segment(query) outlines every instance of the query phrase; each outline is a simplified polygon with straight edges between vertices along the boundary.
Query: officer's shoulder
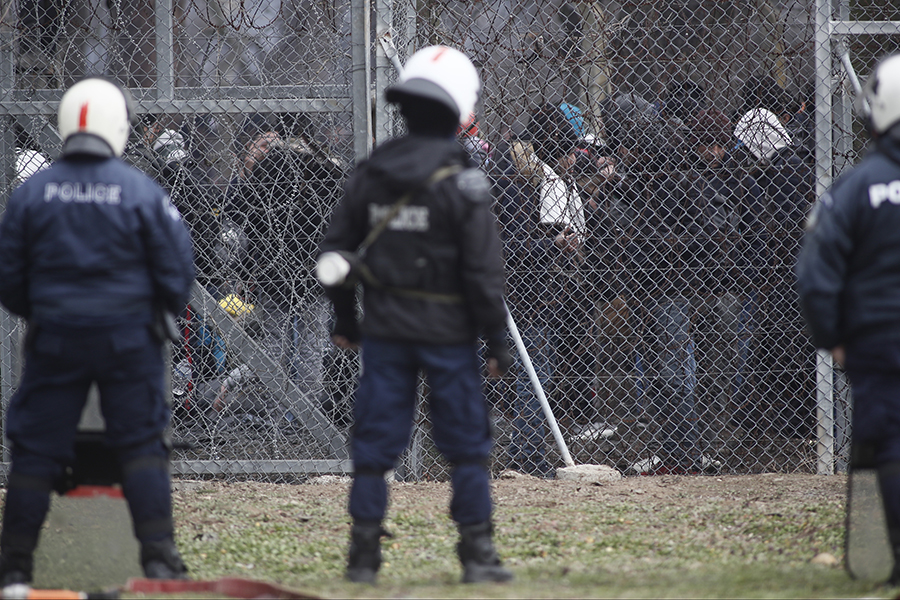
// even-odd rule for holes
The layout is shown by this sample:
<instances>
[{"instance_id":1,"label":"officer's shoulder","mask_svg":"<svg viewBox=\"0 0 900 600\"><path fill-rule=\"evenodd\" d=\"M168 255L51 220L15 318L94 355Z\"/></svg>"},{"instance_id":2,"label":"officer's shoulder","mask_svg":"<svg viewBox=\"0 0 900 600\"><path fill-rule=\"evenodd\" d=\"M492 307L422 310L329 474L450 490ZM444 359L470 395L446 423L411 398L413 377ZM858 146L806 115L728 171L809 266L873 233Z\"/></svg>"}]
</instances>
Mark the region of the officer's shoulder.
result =
<instances>
[{"instance_id":1,"label":"officer's shoulder","mask_svg":"<svg viewBox=\"0 0 900 600\"><path fill-rule=\"evenodd\" d=\"M53 164L48 167L40 170L29 176L15 181L10 196L10 202L15 197L24 197L33 192L37 194L42 193L43 188L46 183L54 181L59 171L59 165Z\"/></svg>"},{"instance_id":2,"label":"officer's shoulder","mask_svg":"<svg viewBox=\"0 0 900 600\"><path fill-rule=\"evenodd\" d=\"M137 165L122 158L120 158L114 162L115 168L134 177L142 179L147 179L155 183L155 181L151 175Z\"/></svg>"},{"instance_id":3,"label":"officer's shoulder","mask_svg":"<svg viewBox=\"0 0 900 600\"><path fill-rule=\"evenodd\" d=\"M842 173L835 179L830 187L831 195L843 197L856 197L861 195L861 191L867 189L871 183L882 180L887 171L884 166L894 166L890 161L886 165L882 163L881 157L873 153L866 156L854 167Z\"/></svg>"},{"instance_id":4,"label":"officer's shoulder","mask_svg":"<svg viewBox=\"0 0 900 600\"><path fill-rule=\"evenodd\" d=\"M124 161L119 161L118 167L124 177L130 178L133 186L137 186L134 189L140 190L142 196L148 194L157 197L168 194L162 185L152 176L139 168Z\"/></svg>"},{"instance_id":5,"label":"officer's shoulder","mask_svg":"<svg viewBox=\"0 0 900 600\"><path fill-rule=\"evenodd\" d=\"M490 202L492 198L491 191L491 184L486 174L479 168L470 167L464 169L453 177L456 186L463 197L470 202L475 203L479 203Z\"/></svg>"}]
</instances>

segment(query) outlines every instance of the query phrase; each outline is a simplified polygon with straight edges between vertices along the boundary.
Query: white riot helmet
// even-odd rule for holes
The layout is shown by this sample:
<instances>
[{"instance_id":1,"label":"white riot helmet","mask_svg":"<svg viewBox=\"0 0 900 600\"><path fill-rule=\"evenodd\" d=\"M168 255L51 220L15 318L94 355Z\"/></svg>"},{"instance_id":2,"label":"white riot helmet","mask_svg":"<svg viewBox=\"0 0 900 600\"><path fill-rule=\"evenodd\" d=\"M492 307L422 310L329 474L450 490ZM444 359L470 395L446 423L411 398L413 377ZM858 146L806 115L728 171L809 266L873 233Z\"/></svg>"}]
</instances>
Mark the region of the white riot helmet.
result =
<instances>
[{"instance_id":1,"label":"white riot helmet","mask_svg":"<svg viewBox=\"0 0 900 600\"><path fill-rule=\"evenodd\" d=\"M446 46L430 46L417 51L409 60L405 66L397 84L386 90L386 99L390 102L400 102L405 97L419 97L437 101L446 106L458 116L460 124L464 124L474 111L481 85L477 70L469 59L462 52Z\"/></svg>"},{"instance_id":2,"label":"white riot helmet","mask_svg":"<svg viewBox=\"0 0 900 600\"><path fill-rule=\"evenodd\" d=\"M79 81L66 91L60 102L58 110L59 133L63 140L62 152L64 156L74 154L86 154L109 157L120 156L123 152L129 137L131 122L134 115L131 105L131 98L127 90L108 80L98 77L91 77Z\"/></svg>"},{"instance_id":3,"label":"white riot helmet","mask_svg":"<svg viewBox=\"0 0 900 600\"><path fill-rule=\"evenodd\" d=\"M862 115L866 120L871 133L878 135L883 134L900 121L900 54L895 54L881 61L869 77L863 90L858 100L858 107Z\"/></svg>"}]
</instances>

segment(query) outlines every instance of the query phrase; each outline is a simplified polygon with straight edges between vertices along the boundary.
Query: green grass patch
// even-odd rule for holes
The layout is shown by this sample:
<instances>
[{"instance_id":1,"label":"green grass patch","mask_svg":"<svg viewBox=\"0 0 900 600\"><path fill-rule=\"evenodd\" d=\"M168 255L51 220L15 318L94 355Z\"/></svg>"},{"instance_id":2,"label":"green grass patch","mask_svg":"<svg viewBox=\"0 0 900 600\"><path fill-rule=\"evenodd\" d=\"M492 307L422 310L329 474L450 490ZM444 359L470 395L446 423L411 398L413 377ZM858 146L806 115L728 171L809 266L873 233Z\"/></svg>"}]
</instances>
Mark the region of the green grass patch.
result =
<instances>
[{"instance_id":1,"label":"green grass patch","mask_svg":"<svg viewBox=\"0 0 900 600\"><path fill-rule=\"evenodd\" d=\"M209 484L220 493L176 494L179 544L194 579L240 576L272 582L326 597L567 598L761 598L892 597L895 590L852 580L843 569L843 482L818 478L790 480L789 491L763 477L756 482L733 478L682 478L666 482L641 477L599 487L556 482L495 483L495 542L506 564L517 576L510 585L459 585L461 570L455 554L456 530L447 513L449 486L437 483L392 486L391 506L385 526L395 537L383 540L383 563L377 586L360 586L343 581L350 522L346 512L347 485L299 486ZM810 562L824 552L836 558L832 567Z\"/></svg>"}]
</instances>

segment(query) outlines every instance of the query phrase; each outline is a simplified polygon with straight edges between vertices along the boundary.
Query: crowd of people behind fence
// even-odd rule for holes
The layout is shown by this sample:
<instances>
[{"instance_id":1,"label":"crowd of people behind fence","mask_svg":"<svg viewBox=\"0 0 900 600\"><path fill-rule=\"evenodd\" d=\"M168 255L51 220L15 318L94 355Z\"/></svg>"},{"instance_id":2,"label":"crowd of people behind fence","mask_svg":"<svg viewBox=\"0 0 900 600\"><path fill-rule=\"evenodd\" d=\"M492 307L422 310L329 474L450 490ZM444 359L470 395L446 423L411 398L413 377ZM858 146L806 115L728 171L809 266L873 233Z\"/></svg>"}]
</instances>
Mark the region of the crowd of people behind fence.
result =
<instances>
[{"instance_id":1,"label":"crowd of people behind fence","mask_svg":"<svg viewBox=\"0 0 900 600\"><path fill-rule=\"evenodd\" d=\"M723 424L756 435L808 436L812 425L812 350L803 332L791 275L813 189L811 121L807 105L786 101L786 93L769 77L753 77L743 86L743 108L732 116L721 112L698 85L683 82L653 100L623 91L604 100L592 115L562 100L534 107L523 132L500 139L483 139L475 114L459 131L459 138L495 184L496 212L506 251L508 303L541 384L572 440L610 438L628 428L653 427L652 451L629 466L634 473L709 471L722 465L704 443L701 403L714 404L731 419ZM336 360L327 343L328 311L310 271L319 241L349 169L314 142L306 115L276 113L247 116L235 135L233 175L225 181L211 173L200 138L216 134L214 121L197 115L177 131L146 114L124 157L168 188L194 236L200 283L218 300L236 299L244 309L225 307L261 332L263 346L304 392L325 405L330 416L343 427L349 424L348 394L346 361ZM506 466L540 476L552 476L544 417L533 386L520 361L493 398L512 420ZM230 362L220 340L190 308L184 315L194 328L175 360L189 360L194 393L211 379L216 385L196 407L221 410L227 403L227 387L248 373ZM625 374L633 384L620 395L604 387L603 376Z\"/></svg>"},{"instance_id":2,"label":"crowd of people behind fence","mask_svg":"<svg viewBox=\"0 0 900 600\"><path fill-rule=\"evenodd\" d=\"M791 272L799 248L803 220L813 199L811 122L805 105L792 110L779 86L768 77L756 77L745 84L741 113L726 116L694 84L681 85L656 102L625 92L603 101L599 114L588 115L565 101L536 106L524 134L489 146L464 129L463 140L495 181L499 222L506 247L510 307L541 385L553 396L555 406L575 440L608 438L622 428L652 426L655 433L648 453L628 467L632 473L676 473L712 471L722 466L703 440L700 402L719 403L728 428L748 431L753 437L808 437L812 426L813 382L809 363L814 352L803 332ZM550 474L540 405L520 364L510 402L514 419L508 466L541 476ZM617 398L602 376L630 372L634 385L625 397Z\"/></svg>"}]
</instances>

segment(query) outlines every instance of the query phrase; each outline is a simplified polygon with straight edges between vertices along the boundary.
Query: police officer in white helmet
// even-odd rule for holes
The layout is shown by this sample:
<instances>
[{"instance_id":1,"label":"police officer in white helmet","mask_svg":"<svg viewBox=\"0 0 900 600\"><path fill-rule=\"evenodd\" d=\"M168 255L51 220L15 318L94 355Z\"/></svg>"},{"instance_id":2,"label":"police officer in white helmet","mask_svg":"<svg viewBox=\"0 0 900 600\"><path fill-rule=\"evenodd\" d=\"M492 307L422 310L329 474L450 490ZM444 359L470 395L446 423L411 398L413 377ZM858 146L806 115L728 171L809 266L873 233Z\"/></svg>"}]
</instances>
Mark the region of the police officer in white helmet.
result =
<instances>
[{"instance_id":1,"label":"police officer in white helmet","mask_svg":"<svg viewBox=\"0 0 900 600\"><path fill-rule=\"evenodd\" d=\"M851 469L876 469L895 564L888 583L900 586L900 53L882 60L870 76L858 100L872 140L870 151L854 168L839 177L815 205L807 221L806 236L796 270L802 309L813 341L817 348L830 350L835 361L844 365L851 381L854 402Z\"/></svg>"},{"instance_id":2,"label":"police officer in white helmet","mask_svg":"<svg viewBox=\"0 0 900 600\"><path fill-rule=\"evenodd\" d=\"M447 46L424 47L409 59L398 84L386 90L387 101L397 104L408 125L409 135L379 145L368 160L361 162L347 184L345 196L335 212L322 245L317 273L334 305L336 320L332 340L343 348L361 345L363 370L355 399L352 444L354 479L348 504L353 523L346 576L352 581L374 583L381 561L380 538L388 534L382 527L388 496L385 473L392 469L408 443L414 414L418 371L423 371L429 383L429 401L435 444L451 465L452 496L450 511L461 536L456 549L464 570L463 582L508 581L513 575L502 566L492 543L492 511L487 464L492 442L487 403L483 395L477 341L480 336L486 341L489 372L502 374L510 365L503 294L504 272L489 183L454 136L458 126L473 112L480 87L477 71L465 55ZM355 309L355 281L364 286L362 323L357 324Z\"/></svg>"},{"instance_id":3,"label":"police officer in white helmet","mask_svg":"<svg viewBox=\"0 0 900 600\"><path fill-rule=\"evenodd\" d=\"M167 445L162 437L171 415L164 396L163 336L158 315L162 312L179 313L186 304L194 276L191 240L180 216L163 190L150 178L119 160L128 138L133 112L127 91L107 79L91 77L74 84L62 97L59 107L59 129L63 142L61 157L50 167L36 172L11 194L0 227L0 301L9 311L28 320L24 374L7 411L6 433L13 446L0 544L0 586L30 585L33 575L33 555L54 488L63 492L63 475L75 462L75 432L92 383L97 385L105 427L105 443L116 460L122 491L130 509L135 534L141 546L140 560L146 577L163 579L186 578L186 569L174 544Z\"/></svg>"}]
</instances>

